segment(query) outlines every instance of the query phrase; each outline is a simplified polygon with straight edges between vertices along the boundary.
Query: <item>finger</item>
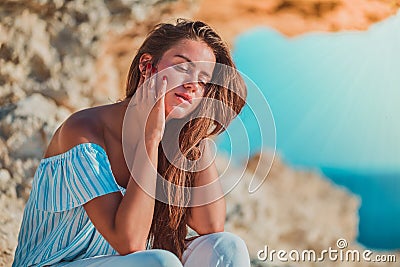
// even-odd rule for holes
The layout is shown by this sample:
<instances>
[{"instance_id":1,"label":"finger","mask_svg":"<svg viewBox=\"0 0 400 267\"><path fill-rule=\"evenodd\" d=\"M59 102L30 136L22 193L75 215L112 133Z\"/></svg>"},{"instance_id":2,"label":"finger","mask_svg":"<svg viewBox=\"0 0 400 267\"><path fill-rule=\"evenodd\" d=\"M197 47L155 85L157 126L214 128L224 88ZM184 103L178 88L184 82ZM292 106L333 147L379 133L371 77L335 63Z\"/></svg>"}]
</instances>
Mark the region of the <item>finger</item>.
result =
<instances>
[{"instance_id":1,"label":"finger","mask_svg":"<svg viewBox=\"0 0 400 267\"><path fill-rule=\"evenodd\" d=\"M165 103L164 102L164 98L166 93L167 86L168 80L167 82L167 77L165 76L163 76L162 80L162 84L160 90L159 89L157 99L160 99L161 104Z\"/></svg>"},{"instance_id":2,"label":"finger","mask_svg":"<svg viewBox=\"0 0 400 267\"><path fill-rule=\"evenodd\" d=\"M136 91L134 95L133 94L134 102L136 103L140 103L142 101L143 97L143 84L142 84L138 86Z\"/></svg>"},{"instance_id":3,"label":"finger","mask_svg":"<svg viewBox=\"0 0 400 267\"><path fill-rule=\"evenodd\" d=\"M142 85L144 81L144 76L142 72L140 72L140 78L138 84L138 86Z\"/></svg>"},{"instance_id":4,"label":"finger","mask_svg":"<svg viewBox=\"0 0 400 267\"><path fill-rule=\"evenodd\" d=\"M152 75L150 79L150 84L148 93L149 99L152 103L155 103L157 95L157 76L156 68L154 67L152 70Z\"/></svg>"},{"instance_id":5,"label":"finger","mask_svg":"<svg viewBox=\"0 0 400 267\"><path fill-rule=\"evenodd\" d=\"M149 79L151 75L151 71L152 67L151 63L147 63L146 66L145 78L143 90L143 95L144 99L143 100L147 101L148 97L148 92L150 85Z\"/></svg>"},{"instance_id":6,"label":"finger","mask_svg":"<svg viewBox=\"0 0 400 267\"><path fill-rule=\"evenodd\" d=\"M141 70L140 77L139 85L137 89L138 96L137 98L138 102L143 102L146 98L145 94L146 84L147 83L146 80L147 69L148 69L150 63L146 63L144 67L145 68Z\"/></svg>"}]
</instances>

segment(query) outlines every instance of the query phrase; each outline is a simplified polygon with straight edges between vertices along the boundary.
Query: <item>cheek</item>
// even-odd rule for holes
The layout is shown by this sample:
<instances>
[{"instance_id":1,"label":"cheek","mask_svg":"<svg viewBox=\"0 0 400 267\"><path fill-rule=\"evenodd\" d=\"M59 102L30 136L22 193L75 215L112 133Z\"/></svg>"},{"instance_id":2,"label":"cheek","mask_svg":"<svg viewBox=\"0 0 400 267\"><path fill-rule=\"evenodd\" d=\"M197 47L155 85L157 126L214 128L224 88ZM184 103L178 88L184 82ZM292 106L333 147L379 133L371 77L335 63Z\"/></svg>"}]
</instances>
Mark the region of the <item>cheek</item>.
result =
<instances>
[{"instance_id":1,"label":"cheek","mask_svg":"<svg viewBox=\"0 0 400 267\"><path fill-rule=\"evenodd\" d=\"M185 74L181 73L178 72L171 67L167 67L158 73L160 80L161 81L163 76L166 76L167 78L168 83L167 86L167 93L172 89L177 87L183 85L185 80Z\"/></svg>"},{"instance_id":2,"label":"cheek","mask_svg":"<svg viewBox=\"0 0 400 267\"><path fill-rule=\"evenodd\" d=\"M200 105L201 101L201 99L195 100L193 101L192 105L188 106L178 105L180 104L176 101L175 96L174 90L173 90L166 93L164 101L165 105L165 115L170 117L171 118L175 118L179 119L183 118L188 115L192 112Z\"/></svg>"},{"instance_id":3,"label":"cheek","mask_svg":"<svg viewBox=\"0 0 400 267\"><path fill-rule=\"evenodd\" d=\"M173 100L174 100L173 98L174 96L172 92L170 91L165 94L164 102L165 106L166 115L168 115L168 114L173 108Z\"/></svg>"},{"instance_id":4,"label":"cheek","mask_svg":"<svg viewBox=\"0 0 400 267\"><path fill-rule=\"evenodd\" d=\"M202 95L199 96L195 98L197 99L194 99L192 104L191 107L191 111L192 111L197 108L200 104L202 100Z\"/></svg>"}]
</instances>

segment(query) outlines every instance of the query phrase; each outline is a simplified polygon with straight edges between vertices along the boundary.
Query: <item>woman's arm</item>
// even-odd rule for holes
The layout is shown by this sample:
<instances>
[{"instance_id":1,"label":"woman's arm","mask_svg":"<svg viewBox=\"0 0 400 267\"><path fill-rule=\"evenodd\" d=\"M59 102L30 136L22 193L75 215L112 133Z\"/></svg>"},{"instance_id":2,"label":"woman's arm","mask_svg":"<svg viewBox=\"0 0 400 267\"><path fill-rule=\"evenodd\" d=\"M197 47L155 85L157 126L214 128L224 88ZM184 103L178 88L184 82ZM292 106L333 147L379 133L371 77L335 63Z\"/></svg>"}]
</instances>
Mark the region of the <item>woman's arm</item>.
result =
<instances>
[{"instance_id":1,"label":"woman's arm","mask_svg":"<svg viewBox=\"0 0 400 267\"><path fill-rule=\"evenodd\" d=\"M124 255L139 250L144 250L146 239L148 235L152 220L154 203L154 199L141 189L133 179L129 179L124 197L119 191L94 198L83 205L89 218L96 228L101 234L119 254ZM102 144L102 140L97 137L100 130L93 122L94 113L80 112L73 115L63 124L53 142L59 151L66 151L80 143L91 142ZM147 151L146 153L144 142L136 148L135 161L133 173L137 175L136 179L141 181L141 186L145 185L148 192L155 191L155 186L156 174L154 170L157 166L158 158L158 146L159 142L150 140L146 142Z\"/></svg>"},{"instance_id":2,"label":"woman's arm","mask_svg":"<svg viewBox=\"0 0 400 267\"><path fill-rule=\"evenodd\" d=\"M200 235L216 232L224 231L224 226L226 214L226 205L222 190L219 181L215 181L218 179L218 173L214 162L205 169L197 173L194 184L195 188L196 187L212 183L206 190L195 190L192 196L193 203L199 203L204 202L208 199L215 199L217 195L222 197L211 203L196 207L190 208L190 214L188 220L188 225Z\"/></svg>"},{"instance_id":3,"label":"woman's arm","mask_svg":"<svg viewBox=\"0 0 400 267\"><path fill-rule=\"evenodd\" d=\"M136 251L145 249L147 236L148 236L152 220L155 201L154 199L156 183L156 172L154 168L157 168L158 148L158 142L146 142L147 152L145 150L144 145L139 146L136 152L135 162L133 172L136 180L130 179L127 186L125 196L117 195L104 198L100 197L89 202L84 206L87 213L96 228L119 254L124 255ZM141 187L145 188L145 193Z\"/></svg>"},{"instance_id":4,"label":"woman's arm","mask_svg":"<svg viewBox=\"0 0 400 267\"><path fill-rule=\"evenodd\" d=\"M89 217L96 228L117 252L121 255L129 254L135 251L146 249L146 240L149 233L154 212L158 157L158 147L163 135L165 124L164 99L167 83L165 76L162 82L161 89L155 90L149 87L152 83L144 83L147 85L139 87L131 102L132 106L128 108L125 114L125 120L129 113L128 119L132 120L128 129L134 130L128 136L133 140L131 146L135 147L135 140L137 141L136 150L134 154L133 166L128 166L134 179L129 179L125 194L123 198L120 192L107 195L96 198L85 204L84 207ZM151 71L150 65L148 65L146 71L146 79L150 79ZM161 96L157 103L154 103L157 95ZM146 129L143 134L141 132Z\"/></svg>"}]
</instances>

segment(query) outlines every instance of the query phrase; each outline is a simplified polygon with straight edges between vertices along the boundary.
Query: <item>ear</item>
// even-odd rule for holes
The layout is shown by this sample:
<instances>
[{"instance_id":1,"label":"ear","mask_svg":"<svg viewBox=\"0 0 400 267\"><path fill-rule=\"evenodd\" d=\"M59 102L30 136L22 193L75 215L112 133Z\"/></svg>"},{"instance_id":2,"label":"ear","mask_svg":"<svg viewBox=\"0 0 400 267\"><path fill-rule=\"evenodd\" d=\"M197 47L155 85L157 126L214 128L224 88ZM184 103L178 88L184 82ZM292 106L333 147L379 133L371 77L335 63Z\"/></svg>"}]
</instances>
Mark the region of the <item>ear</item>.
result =
<instances>
[{"instance_id":1,"label":"ear","mask_svg":"<svg viewBox=\"0 0 400 267\"><path fill-rule=\"evenodd\" d=\"M143 72L144 74L145 70L147 63L151 63L152 59L152 55L148 54L149 53L146 53L142 54L139 60L139 69L142 74Z\"/></svg>"}]
</instances>

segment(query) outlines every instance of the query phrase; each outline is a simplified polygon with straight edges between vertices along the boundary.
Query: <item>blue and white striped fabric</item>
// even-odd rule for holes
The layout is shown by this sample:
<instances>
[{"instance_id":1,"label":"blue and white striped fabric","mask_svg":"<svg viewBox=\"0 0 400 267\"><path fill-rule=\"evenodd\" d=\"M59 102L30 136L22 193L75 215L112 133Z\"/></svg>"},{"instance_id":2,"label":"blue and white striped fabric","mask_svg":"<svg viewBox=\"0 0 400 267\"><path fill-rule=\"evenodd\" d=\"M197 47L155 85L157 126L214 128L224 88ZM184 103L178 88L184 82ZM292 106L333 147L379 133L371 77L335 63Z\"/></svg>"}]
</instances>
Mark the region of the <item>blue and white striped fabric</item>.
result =
<instances>
[{"instance_id":1,"label":"blue and white striped fabric","mask_svg":"<svg viewBox=\"0 0 400 267\"><path fill-rule=\"evenodd\" d=\"M42 159L34 177L31 193L24 210L23 220L18 238L18 243L12 267L23 266L37 266L54 265L61 266L63 261L71 261L101 255L119 255L93 226L82 205L95 197L118 191L125 195L125 189L117 184L111 170L111 166L105 151L101 146L93 143L82 143L62 154Z\"/></svg>"}]
</instances>

